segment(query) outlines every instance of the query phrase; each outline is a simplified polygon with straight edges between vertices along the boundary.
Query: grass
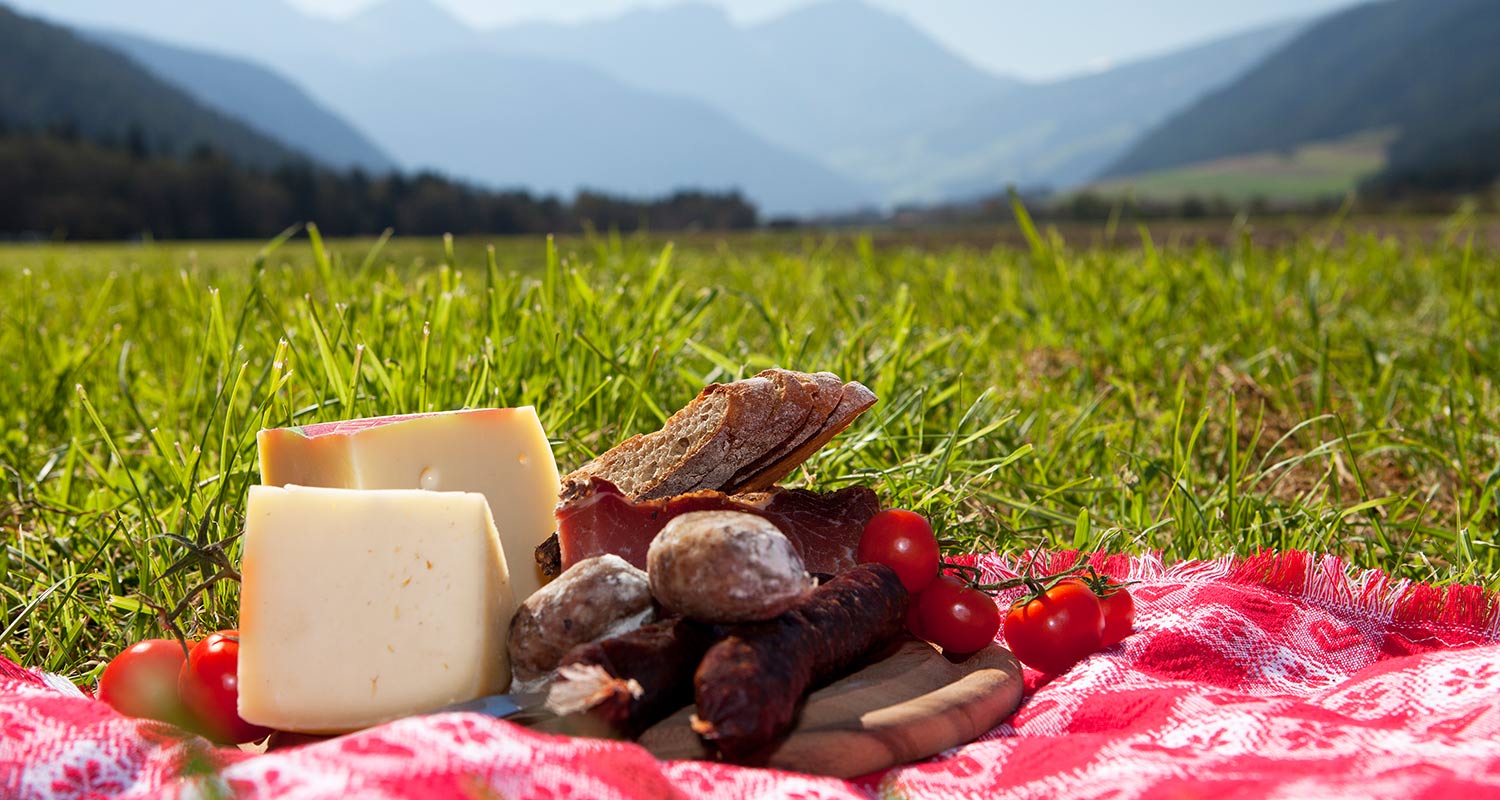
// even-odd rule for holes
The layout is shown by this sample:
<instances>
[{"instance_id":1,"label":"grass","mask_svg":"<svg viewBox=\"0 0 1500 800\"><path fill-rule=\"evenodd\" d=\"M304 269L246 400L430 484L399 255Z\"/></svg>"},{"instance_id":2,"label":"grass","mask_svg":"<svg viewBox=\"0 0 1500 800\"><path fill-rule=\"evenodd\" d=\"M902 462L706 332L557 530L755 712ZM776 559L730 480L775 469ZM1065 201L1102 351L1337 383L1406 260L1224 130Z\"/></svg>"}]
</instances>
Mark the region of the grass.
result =
<instances>
[{"instance_id":1,"label":"grass","mask_svg":"<svg viewBox=\"0 0 1500 800\"><path fill-rule=\"evenodd\" d=\"M1385 149L1395 135L1392 131L1374 131L1332 141L1303 145L1288 153L1263 153L1228 158L1103 182L1089 188L1109 195L1128 191L1149 200L1174 201L1190 196L1219 197L1242 203L1261 198L1273 201L1303 201L1342 196L1356 187L1360 181L1380 171L1386 162Z\"/></svg>"},{"instance_id":2,"label":"grass","mask_svg":"<svg viewBox=\"0 0 1500 800\"><path fill-rule=\"evenodd\" d=\"M1262 246L1237 227L1225 247L1159 245L1073 250L1054 233L1027 229L1029 246L918 248L851 235L696 237L675 248L646 237L485 242L423 240L78 246L17 246L0 249L0 471L0 655L87 681L126 641L163 634L159 608L192 634L234 624L237 592L232 577L246 488L257 480L253 433L264 426L464 406L536 404L565 469L634 432L653 428L707 382L743 377L770 365L832 370L871 385L883 402L794 478L817 488L868 482L891 504L923 509L961 549L1049 546L1163 551L1172 559L1304 547L1422 580L1500 583L1496 538L1499 468L1500 269L1494 253L1470 244L1473 221L1456 218L1428 243L1366 235L1332 220L1290 245Z\"/></svg>"}]
</instances>

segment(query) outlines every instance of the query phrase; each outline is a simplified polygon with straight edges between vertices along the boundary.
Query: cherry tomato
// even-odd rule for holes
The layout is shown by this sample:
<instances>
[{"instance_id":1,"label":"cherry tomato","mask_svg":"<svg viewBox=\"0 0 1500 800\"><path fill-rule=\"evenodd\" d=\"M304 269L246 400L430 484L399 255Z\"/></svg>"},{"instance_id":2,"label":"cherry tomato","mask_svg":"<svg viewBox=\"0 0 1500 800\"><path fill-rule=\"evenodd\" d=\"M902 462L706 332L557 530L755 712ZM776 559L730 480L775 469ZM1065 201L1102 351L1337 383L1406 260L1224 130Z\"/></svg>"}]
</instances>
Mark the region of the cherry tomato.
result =
<instances>
[{"instance_id":1,"label":"cherry tomato","mask_svg":"<svg viewBox=\"0 0 1500 800\"><path fill-rule=\"evenodd\" d=\"M1099 599L1104 620L1104 630L1100 647L1109 647L1121 641L1132 632L1135 614L1135 607L1132 595L1125 586L1116 586L1106 591Z\"/></svg>"},{"instance_id":2,"label":"cherry tomato","mask_svg":"<svg viewBox=\"0 0 1500 800\"><path fill-rule=\"evenodd\" d=\"M198 719L200 732L214 741L225 744L245 743L262 739L270 733L270 729L248 723L240 718L237 710L238 692L237 664L239 643L237 630L226 630L212 634L192 648L179 674L178 689L183 701Z\"/></svg>"},{"instance_id":3,"label":"cherry tomato","mask_svg":"<svg viewBox=\"0 0 1500 800\"><path fill-rule=\"evenodd\" d=\"M126 716L157 720L181 726L190 721L190 715L179 697L178 676L186 657L183 644L175 640L163 639L148 639L133 644L111 660L100 675L96 697Z\"/></svg>"},{"instance_id":4,"label":"cherry tomato","mask_svg":"<svg viewBox=\"0 0 1500 800\"><path fill-rule=\"evenodd\" d=\"M927 520L915 512L896 509L889 509L875 514L866 525L858 545L857 558L858 563L883 563L893 568L910 594L915 595L927 587L937 576L940 557L938 543Z\"/></svg>"},{"instance_id":5,"label":"cherry tomato","mask_svg":"<svg viewBox=\"0 0 1500 800\"><path fill-rule=\"evenodd\" d=\"M1005 619L1005 637L1009 648L1020 661L1042 672L1053 674L1060 673L1100 648L1104 630L1104 618L1100 603L1093 590L1081 581L1069 579L1057 583L1038 597L1021 601L1011 607Z\"/></svg>"},{"instance_id":6,"label":"cherry tomato","mask_svg":"<svg viewBox=\"0 0 1500 800\"><path fill-rule=\"evenodd\" d=\"M910 599L906 619L907 628L912 635L923 640L930 640L921 616L920 594Z\"/></svg>"},{"instance_id":7,"label":"cherry tomato","mask_svg":"<svg viewBox=\"0 0 1500 800\"><path fill-rule=\"evenodd\" d=\"M927 639L947 651L959 654L973 653L993 642L1001 624L999 609L991 597L950 575L942 575L937 577L917 598L921 626Z\"/></svg>"}]
</instances>

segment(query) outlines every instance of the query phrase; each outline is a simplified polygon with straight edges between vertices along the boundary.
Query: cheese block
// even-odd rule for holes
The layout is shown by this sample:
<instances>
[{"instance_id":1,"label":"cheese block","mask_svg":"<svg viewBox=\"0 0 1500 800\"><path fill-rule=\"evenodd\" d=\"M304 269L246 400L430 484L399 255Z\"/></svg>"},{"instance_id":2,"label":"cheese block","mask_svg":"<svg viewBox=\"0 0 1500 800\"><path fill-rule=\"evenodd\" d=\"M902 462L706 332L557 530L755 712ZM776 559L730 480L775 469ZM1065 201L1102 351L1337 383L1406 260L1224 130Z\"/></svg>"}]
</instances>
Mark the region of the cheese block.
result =
<instances>
[{"instance_id":1,"label":"cheese block","mask_svg":"<svg viewBox=\"0 0 1500 800\"><path fill-rule=\"evenodd\" d=\"M540 587L544 578L535 564L534 550L555 531L554 510L558 502L559 478L552 451L534 409L529 406L362 419L260 431L258 441L262 484L275 486L294 485L362 489L417 489L482 493L487 499L511 569L512 587L518 604Z\"/></svg>"},{"instance_id":2,"label":"cheese block","mask_svg":"<svg viewBox=\"0 0 1500 800\"><path fill-rule=\"evenodd\" d=\"M250 491L243 545L239 632L239 713L245 720L280 730L314 733L345 732L506 690L511 680L506 641L514 606L500 540L484 496L476 493L254 486Z\"/></svg>"}]
</instances>

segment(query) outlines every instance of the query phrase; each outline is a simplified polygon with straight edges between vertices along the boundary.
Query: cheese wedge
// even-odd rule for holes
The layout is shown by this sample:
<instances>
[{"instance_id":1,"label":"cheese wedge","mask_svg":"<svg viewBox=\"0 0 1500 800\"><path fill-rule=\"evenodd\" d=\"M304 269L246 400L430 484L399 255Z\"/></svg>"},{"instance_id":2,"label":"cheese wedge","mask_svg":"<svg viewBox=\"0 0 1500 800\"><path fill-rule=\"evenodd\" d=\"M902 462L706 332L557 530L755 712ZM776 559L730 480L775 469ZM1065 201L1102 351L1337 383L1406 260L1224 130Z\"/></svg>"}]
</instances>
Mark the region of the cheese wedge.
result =
<instances>
[{"instance_id":1,"label":"cheese wedge","mask_svg":"<svg viewBox=\"0 0 1500 800\"><path fill-rule=\"evenodd\" d=\"M559 479L551 448L534 409L530 406L372 418L260 431L258 441L262 484L276 486L293 485L364 489L417 489L482 493L487 499L511 569L512 587L518 604L540 587L544 579L536 564L534 550L556 530L553 514L558 501Z\"/></svg>"},{"instance_id":2,"label":"cheese wedge","mask_svg":"<svg viewBox=\"0 0 1500 800\"><path fill-rule=\"evenodd\" d=\"M345 732L505 690L511 681L506 640L514 606L505 560L487 502L481 494L411 490L365 491L321 488L256 486L250 490L242 554L238 710L245 720L281 730L315 733Z\"/></svg>"}]
</instances>

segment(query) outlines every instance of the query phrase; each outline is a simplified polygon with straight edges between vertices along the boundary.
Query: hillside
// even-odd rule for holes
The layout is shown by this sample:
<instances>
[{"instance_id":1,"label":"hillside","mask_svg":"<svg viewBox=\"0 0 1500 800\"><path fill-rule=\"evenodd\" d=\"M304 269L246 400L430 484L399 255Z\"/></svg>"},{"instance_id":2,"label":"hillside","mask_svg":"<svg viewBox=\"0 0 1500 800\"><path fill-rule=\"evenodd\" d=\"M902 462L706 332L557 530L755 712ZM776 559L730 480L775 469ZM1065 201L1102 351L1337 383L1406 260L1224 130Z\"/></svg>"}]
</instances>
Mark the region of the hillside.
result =
<instances>
[{"instance_id":1,"label":"hillside","mask_svg":"<svg viewBox=\"0 0 1500 800\"><path fill-rule=\"evenodd\" d=\"M433 0L382 0L344 21L305 15L284 0L206 6L169 0L137 0L128 7L101 0L49 0L47 14L106 19L110 25L139 32L150 18L151 36L233 54L296 77L309 96L362 131L378 148L410 168L433 168L484 184L567 192L584 185L631 194L664 192L681 186L740 187L771 214L972 198L1012 185L1067 188L1090 181L1162 121L1241 76L1297 35L1305 21L1266 27L1098 72L1046 83L1026 83L987 73L955 55L905 18L861 0L815 1L754 25L737 24L720 6L691 2L649 6L601 20L473 29Z\"/></svg>"},{"instance_id":2,"label":"hillside","mask_svg":"<svg viewBox=\"0 0 1500 800\"><path fill-rule=\"evenodd\" d=\"M1500 129L1500 95L1494 88L1500 72L1500 3L1489 0L1391 0L1356 7L1321 20L1245 75L1173 117L1140 141L1108 169L1109 175L1127 175L1251 153L1288 150L1304 143L1334 139L1363 131L1392 128L1401 134L1393 146L1393 153L1442 152L1439 142L1459 138L1475 131Z\"/></svg>"},{"instance_id":3,"label":"hillside","mask_svg":"<svg viewBox=\"0 0 1500 800\"><path fill-rule=\"evenodd\" d=\"M1309 201L1340 197L1381 171L1387 162L1385 151L1394 137L1393 131L1374 131L1330 141L1303 144L1289 150L1232 156L1201 163L1126 176L1092 184L1086 190L1108 195L1128 194L1145 200L1176 201L1191 197L1202 199L1218 198L1241 203L1258 200L1277 201Z\"/></svg>"},{"instance_id":4,"label":"hillside","mask_svg":"<svg viewBox=\"0 0 1500 800\"><path fill-rule=\"evenodd\" d=\"M182 89L199 102L252 127L315 158L320 163L338 169L361 168L368 172L383 173L396 169L396 163L353 126L309 97L300 87L275 72L248 61L170 45L127 34L112 32L95 32L88 35L131 58L164 81Z\"/></svg>"},{"instance_id":5,"label":"hillside","mask_svg":"<svg viewBox=\"0 0 1500 800\"><path fill-rule=\"evenodd\" d=\"M1422 192L1469 192L1492 187L1500 177L1500 124L1492 127L1479 126L1467 131L1449 135L1406 138L1391 149L1387 168L1367 183L1367 188L1380 192L1399 193L1411 191Z\"/></svg>"},{"instance_id":6,"label":"hillside","mask_svg":"<svg viewBox=\"0 0 1500 800\"><path fill-rule=\"evenodd\" d=\"M428 0L387 0L344 22L308 17L281 0L216 5L183 4L173 0L137 0L128 8L102 0L56 0L47 10L70 19L97 18L118 29L139 33L151 19L151 38L229 53L296 77L311 97L361 130L380 149L410 169L430 168L483 185L568 193L583 187L630 195L658 195L682 188L743 189L755 203L772 214L853 207L871 199L866 188L833 172L812 158L771 142L710 105L694 98L630 85L585 64L530 54L506 54Z\"/></svg>"},{"instance_id":7,"label":"hillside","mask_svg":"<svg viewBox=\"0 0 1500 800\"><path fill-rule=\"evenodd\" d=\"M0 121L6 128L25 131L64 130L93 141L127 143L151 153L185 156L206 145L246 165L269 167L306 157L244 124L208 108L123 55L62 28L14 12L0 4Z\"/></svg>"},{"instance_id":8,"label":"hillside","mask_svg":"<svg viewBox=\"0 0 1500 800\"><path fill-rule=\"evenodd\" d=\"M895 199L928 200L982 195L1010 184L1068 186L1085 181L1125 150L1134 139L1166 116L1242 73L1296 34L1303 22L1272 26L1097 73L1049 83L1028 85L996 92L967 113L934 119L928 131L891 147L868 149L837 164L846 171L874 175Z\"/></svg>"}]
</instances>

